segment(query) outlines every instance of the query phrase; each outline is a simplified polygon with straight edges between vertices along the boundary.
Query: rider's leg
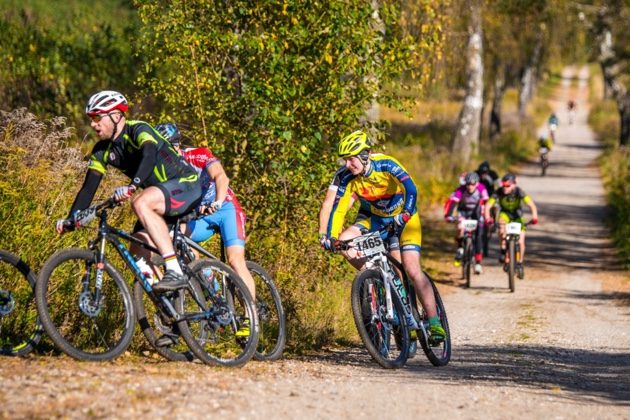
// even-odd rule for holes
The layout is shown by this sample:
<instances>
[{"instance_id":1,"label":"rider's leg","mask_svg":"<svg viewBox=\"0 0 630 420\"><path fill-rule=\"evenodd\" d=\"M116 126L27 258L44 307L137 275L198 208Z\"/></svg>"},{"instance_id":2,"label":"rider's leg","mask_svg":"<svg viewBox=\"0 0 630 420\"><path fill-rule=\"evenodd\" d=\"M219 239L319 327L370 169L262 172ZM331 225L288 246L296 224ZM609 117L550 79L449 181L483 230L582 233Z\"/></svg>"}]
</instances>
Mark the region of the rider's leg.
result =
<instances>
[{"instance_id":1,"label":"rider's leg","mask_svg":"<svg viewBox=\"0 0 630 420\"><path fill-rule=\"evenodd\" d=\"M167 265L167 270L172 270L182 275L182 271L176 258L174 258L174 250L172 242L169 235L167 225L163 218L166 211L166 207L164 193L158 188L153 186L145 189L133 198L132 205L134 210L140 221L164 258Z\"/></svg>"},{"instance_id":2,"label":"rider's leg","mask_svg":"<svg viewBox=\"0 0 630 420\"><path fill-rule=\"evenodd\" d=\"M422 305L429 318L437 316L436 303L431 283L421 269L420 256L420 252L413 250L406 250L402 252L402 260L403 266L408 276L414 283L416 294Z\"/></svg>"},{"instance_id":3,"label":"rider's leg","mask_svg":"<svg viewBox=\"0 0 630 420\"><path fill-rule=\"evenodd\" d=\"M518 262L522 264L524 260L525 248L525 230L522 230L519 238L520 252L520 258Z\"/></svg>"},{"instance_id":4,"label":"rider's leg","mask_svg":"<svg viewBox=\"0 0 630 420\"><path fill-rule=\"evenodd\" d=\"M245 254L245 246L233 245L226 247L227 256L228 262L238 275L244 282L255 300L255 283L251 274L246 265Z\"/></svg>"},{"instance_id":5,"label":"rider's leg","mask_svg":"<svg viewBox=\"0 0 630 420\"><path fill-rule=\"evenodd\" d=\"M353 249L349 249L341 252L341 254L347 259L350 264L358 270L362 268L365 263L365 258L357 257L357 251ZM344 230L340 235L339 240L343 241L352 239L357 237L361 235L361 231L358 225L353 225Z\"/></svg>"}]
</instances>

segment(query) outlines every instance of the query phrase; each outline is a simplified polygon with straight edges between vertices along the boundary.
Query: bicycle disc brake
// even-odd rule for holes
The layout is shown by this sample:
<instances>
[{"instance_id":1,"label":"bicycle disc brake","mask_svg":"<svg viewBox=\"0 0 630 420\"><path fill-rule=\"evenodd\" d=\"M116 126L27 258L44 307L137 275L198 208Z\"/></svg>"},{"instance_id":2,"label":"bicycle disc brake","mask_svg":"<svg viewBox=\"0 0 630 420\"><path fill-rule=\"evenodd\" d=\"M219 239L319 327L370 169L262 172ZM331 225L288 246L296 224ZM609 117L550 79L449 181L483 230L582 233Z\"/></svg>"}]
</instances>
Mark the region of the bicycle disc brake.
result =
<instances>
[{"instance_id":1,"label":"bicycle disc brake","mask_svg":"<svg viewBox=\"0 0 630 420\"><path fill-rule=\"evenodd\" d=\"M14 310L15 306L15 301L11 292L7 290L0 290L0 315L4 316L10 314Z\"/></svg>"},{"instance_id":2,"label":"bicycle disc brake","mask_svg":"<svg viewBox=\"0 0 630 420\"><path fill-rule=\"evenodd\" d=\"M99 302L95 302L90 292L89 291L85 291L80 294L79 299L79 306L82 312L86 315L90 317L95 317L101 312L103 300L102 296Z\"/></svg>"}]
</instances>

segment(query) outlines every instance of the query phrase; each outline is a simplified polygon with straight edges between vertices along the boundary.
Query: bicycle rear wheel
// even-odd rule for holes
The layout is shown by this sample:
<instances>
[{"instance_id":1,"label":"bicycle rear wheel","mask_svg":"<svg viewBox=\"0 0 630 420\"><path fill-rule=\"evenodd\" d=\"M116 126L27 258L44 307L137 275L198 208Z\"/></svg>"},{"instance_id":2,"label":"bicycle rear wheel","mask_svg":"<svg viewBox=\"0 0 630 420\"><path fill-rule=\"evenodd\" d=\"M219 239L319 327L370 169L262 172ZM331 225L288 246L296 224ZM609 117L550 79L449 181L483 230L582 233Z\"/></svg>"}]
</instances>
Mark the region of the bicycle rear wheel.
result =
<instances>
[{"instance_id":1,"label":"bicycle rear wheel","mask_svg":"<svg viewBox=\"0 0 630 420\"><path fill-rule=\"evenodd\" d=\"M181 290L176 307L179 312L185 314L187 321L184 325L179 325L180 332L195 355L206 364L236 367L242 366L254 356L259 336L259 326L254 303L250 293L245 284L226 264L216 260L203 259L192 262L189 267L193 275L190 287ZM244 332L249 325L249 335Z\"/></svg>"},{"instance_id":2,"label":"bicycle rear wheel","mask_svg":"<svg viewBox=\"0 0 630 420\"><path fill-rule=\"evenodd\" d=\"M379 270L364 270L357 275L352 283L351 300L354 320L359 334L366 348L373 359L383 367L389 369L402 367L406 362L409 356L409 332L400 298L393 290L391 294L394 314L393 319L388 319L385 292L385 285Z\"/></svg>"},{"instance_id":3,"label":"bicycle rear wheel","mask_svg":"<svg viewBox=\"0 0 630 420\"><path fill-rule=\"evenodd\" d=\"M258 344L254 358L258 360L276 360L281 357L285 346L286 338L286 322L284 312L280 295L275 285L271 276L263 267L256 263L251 261L247 261L247 267L255 281L256 293L256 306L260 328Z\"/></svg>"},{"instance_id":4,"label":"bicycle rear wheel","mask_svg":"<svg viewBox=\"0 0 630 420\"><path fill-rule=\"evenodd\" d=\"M144 288L137 279L134 283L134 306L136 310L136 316L139 324L145 337L151 346L162 356L171 361L190 361L194 360L194 356L184 339L181 337L179 328L176 322L169 317L156 297L145 292ZM160 346L156 345L156 340L164 336L171 337L171 343Z\"/></svg>"},{"instance_id":5,"label":"bicycle rear wheel","mask_svg":"<svg viewBox=\"0 0 630 420\"><path fill-rule=\"evenodd\" d=\"M34 296L34 289L36 282L36 275L21 258L4 250L0 250L0 354L12 356L23 356L33 350L40 340L43 330L37 312Z\"/></svg>"},{"instance_id":6,"label":"bicycle rear wheel","mask_svg":"<svg viewBox=\"0 0 630 420\"><path fill-rule=\"evenodd\" d=\"M446 311L442 300L438 290L430 276L425 271L425 274L431 283L435 297L437 313L440 319L440 323L445 331L445 337L443 341L439 343L433 343L425 336L419 338L422 348L432 365L437 366L444 366L449 363L451 356L451 340L450 331ZM427 315L420 305L417 306L420 317L420 321L424 326L424 332L429 328L429 320Z\"/></svg>"},{"instance_id":7,"label":"bicycle rear wheel","mask_svg":"<svg viewBox=\"0 0 630 420\"><path fill-rule=\"evenodd\" d=\"M97 279L97 265L94 252L86 249L71 248L55 253L43 266L35 290L37 307L45 331L59 348L67 354L79 360L97 361L110 360L119 356L126 350L132 339L135 325L135 319L132 299L127 285L118 271L106 260L102 271L103 279ZM102 280L100 297L95 297L95 284Z\"/></svg>"},{"instance_id":8,"label":"bicycle rear wheel","mask_svg":"<svg viewBox=\"0 0 630 420\"><path fill-rule=\"evenodd\" d=\"M516 265L515 240L510 238L508 246L509 257L508 270L508 275L510 293L515 291L515 263Z\"/></svg>"}]
</instances>

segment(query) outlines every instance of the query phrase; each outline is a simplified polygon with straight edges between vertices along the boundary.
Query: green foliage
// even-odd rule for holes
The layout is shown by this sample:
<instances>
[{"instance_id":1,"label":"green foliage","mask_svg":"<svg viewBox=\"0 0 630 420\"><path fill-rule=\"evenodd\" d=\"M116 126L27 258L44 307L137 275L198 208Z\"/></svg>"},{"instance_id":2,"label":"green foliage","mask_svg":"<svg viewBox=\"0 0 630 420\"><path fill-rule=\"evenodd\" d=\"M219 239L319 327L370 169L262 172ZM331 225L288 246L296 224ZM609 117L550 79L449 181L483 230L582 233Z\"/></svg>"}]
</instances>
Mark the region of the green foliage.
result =
<instances>
[{"instance_id":1,"label":"green foliage","mask_svg":"<svg viewBox=\"0 0 630 420\"><path fill-rule=\"evenodd\" d=\"M619 134L619 115L614 101L599 101L594 104L589 115L589 123L605 146L605 151L599 159L599 165L603 176L609 204L612 208L610 222L613 238L621 255L622 261L626 268L630 267L630 149L626 146L620 146L618 142Z\"/></svg>"},{"instance_id":2,"label":"green foliage","mask_svg":"<svg viewBox=\"0 0 630 420\"><path fill-rule=\"evenodd\" d=\"M0 6L0 106L7 111L23 106L42 116L53 116L62 115L76 122L82 121L84 105L89 95L99 89L117 89L129 94L136 71L142 60L133 57L134 45L127 41L137 29L137 19L129 4L113 0L91 4L77 0L62 2L1 0Z\"/></svg>"}]
</instances>

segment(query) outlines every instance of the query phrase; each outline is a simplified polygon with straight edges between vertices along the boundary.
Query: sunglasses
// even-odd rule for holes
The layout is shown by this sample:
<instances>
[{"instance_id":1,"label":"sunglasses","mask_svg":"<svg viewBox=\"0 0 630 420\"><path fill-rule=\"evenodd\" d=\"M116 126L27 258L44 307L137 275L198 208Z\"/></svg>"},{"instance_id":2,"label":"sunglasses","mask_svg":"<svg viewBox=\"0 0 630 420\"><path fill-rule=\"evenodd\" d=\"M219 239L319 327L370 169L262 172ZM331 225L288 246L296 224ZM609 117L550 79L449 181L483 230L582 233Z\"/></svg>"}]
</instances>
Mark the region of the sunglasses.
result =
<instances>
[{"instance_id":1,"label":"sunglasses","mask_svg":"<svg viewBox=\"0 0 630 420\"><path fill-rule=\"evenodd\" d=\"M117 114L121 114L117 112L113 112L115 113L99 114L97 114L89 117L92 122L99 123L105 116L109 116Z\"/></svg>"},{"instance_id":2,"label":"sunglasses","mask_svg":"<svg viewBox=\"0 0 630 420\"><path fill-rule=\"evenodd\" d=\"M502 186L505 187L509 187L515 184L511 183L513 182L508 181L504 181L503 183L502 181Z\"/></svg>"}]
</instances>

